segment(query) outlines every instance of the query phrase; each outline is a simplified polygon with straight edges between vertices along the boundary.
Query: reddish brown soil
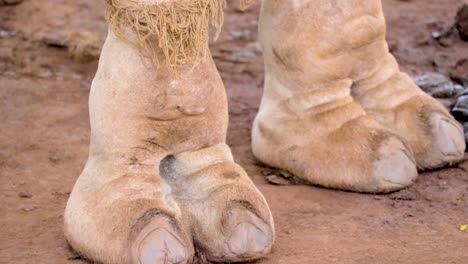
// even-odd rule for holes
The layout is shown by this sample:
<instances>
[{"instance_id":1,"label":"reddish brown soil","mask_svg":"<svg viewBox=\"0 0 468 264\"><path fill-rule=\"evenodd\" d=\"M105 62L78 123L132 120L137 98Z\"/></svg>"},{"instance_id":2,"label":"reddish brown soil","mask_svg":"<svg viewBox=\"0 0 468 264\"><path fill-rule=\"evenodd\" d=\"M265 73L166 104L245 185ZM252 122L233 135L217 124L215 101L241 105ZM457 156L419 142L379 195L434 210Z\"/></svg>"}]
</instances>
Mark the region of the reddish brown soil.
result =
<instances>
[{"instance_id":1,"label":"reddish brown soil","mask_svg":"<svg viewBox=\"0 0 468 264\"><path fill-rule=\"evenodd\" d=\"M104 39L106 27L103 17L103 1L83 0L66 1L62 0L25 0L18 6L0 7L0 30L17 32L15 36L0 38L0 263L86 263L71 252L62 234L62 222L63 212L69 193L87 158L89 133L87 98L91 81L97 66L96 62L85 64L71 60L64 49L59 47L63 39L72 32L87 30ZM405 192L379 196L337 191L308 186L277 186L267 183L250 149L250 128L261 98L263 71L261 54L255 48L258 5L244 14L233 7L228 8L225 30L219 41L212 45L213 54L225 83L229 98L231 115L228 141L238 162L246 169L269 202L276 222L277 240L271 255L258 263L468 263L468 232L459 232L459 226L468 222L468 162L453 168L422 174L415 185ZM434 70L447 73L459 58L468 57L468 45L454 35L441 44L430 38L430 32L450 25L457 9L465 0L417 0L407 1L383 0L389 27L389 38L403 69L413 74ZM238 34L244 30L247 34Z\"/></svg>"}]
</instances>

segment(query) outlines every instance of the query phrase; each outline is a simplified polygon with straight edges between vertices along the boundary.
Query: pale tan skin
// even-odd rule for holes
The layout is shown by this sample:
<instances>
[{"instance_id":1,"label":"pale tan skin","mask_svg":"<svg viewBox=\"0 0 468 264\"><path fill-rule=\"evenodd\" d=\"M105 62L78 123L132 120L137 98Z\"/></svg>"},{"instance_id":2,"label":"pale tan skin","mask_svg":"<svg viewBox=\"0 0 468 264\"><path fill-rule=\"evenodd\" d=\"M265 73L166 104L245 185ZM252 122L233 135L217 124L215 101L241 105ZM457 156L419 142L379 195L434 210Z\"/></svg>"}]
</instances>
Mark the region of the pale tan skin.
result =
<instances>
[{"instance_id":1,"label":"pale tan skin","mask_svg":"<svg viewBox=\"0 0 468 264\"><path fill-rule=\"evenodd\" d=\"M65 215L65 234L72 247L81 255L96 262L121 264L126 263L191 263L194 255L194 243L202 256L214 261L243 261L257 258L269 252L274 238L273 221L266 201L253 184L242 168L235 164L231 153L225 142L228 119L225 90L210 56L194 69L179 70L177 79L166 69L154 70L149 59L140 56L136 48L122 41L109 31L102 53L97 73L92 86L90 100L91 142L89 159L70 196Z\"/></svg>"},{"instance_id":2,"label":"pale tan skin","mask_svg":"<svg viewBox=\"0 0 468 264\"><path fill-rule=\"evenodd\" d=\"M89 159L72 192L65 213L65 234L72 247L81 255L97 263L192 263L195 251L212 261L231 262L257 259L270 252L274 239L273 221L268 205L242 168L233 162L233 157L225 142L228 117L224 87L210 56L194 68L178 69L176 78L167 67L155 70L150 59L143 57L135 47L124 42L109 31L90 96L91 143ZM261 107L253 128L253 152L259 159L269 165L289 171L311 183L333 188L366 192L386 192L404 188L413 182L417 175L417 169L434 168L459 161L463 154L460 128L443 108L413 85L399 70L384 41L385 27L379 0L301 0L281 1L281 8L274 9L270 0L265 0L260 23L261 41L264 48L266 71L265 91Z\"/></svg>"},{"instance_id":3,"label":"pale tan skin","mask_svg":"<svg viewBox=\"0 0 468 264\"><path fill-rule=\"evenodd\" d=\"M385 23L380 0L292 0L281 2L281 8L276 8L271 1L264 1L259 26L265 61L266 76L264 93L260 109L254 124L252 145L255 156L268 165L288 171L310 183L332 188L366 192L388 192L403 188L411 184L417 176L417 170L432 169L455 163L463 158L465 147L462 128L440 104L417 88L408 76L400 71L394 58L389 52L385 37Z\"/></svg>"}]
</instances>

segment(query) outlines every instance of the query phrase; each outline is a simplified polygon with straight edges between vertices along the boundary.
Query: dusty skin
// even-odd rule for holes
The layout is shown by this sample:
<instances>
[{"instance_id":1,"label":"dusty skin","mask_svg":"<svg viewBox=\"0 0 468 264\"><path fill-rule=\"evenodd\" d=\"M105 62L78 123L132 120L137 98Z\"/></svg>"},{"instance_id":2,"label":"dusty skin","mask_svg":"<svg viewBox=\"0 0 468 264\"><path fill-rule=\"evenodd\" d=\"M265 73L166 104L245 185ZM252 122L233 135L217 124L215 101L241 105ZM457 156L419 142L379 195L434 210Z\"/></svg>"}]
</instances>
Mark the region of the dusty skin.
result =
<instances>
[{"instance_id":1,"label":"dusty skin","mask_svg":"<svg viewBox=\"0 0 468 264\"><path fill-rule=\"evenodd\" d=\"M433 262L462 263L467 256L462 248L467 242L466 233L458 232L458 226L468 218L466 197L467 175L461 168L455 168L421 175L409 192L385 196L363 195L304 186L273 186L265 183L262 170L253 157L249 145L250 128L260 100L262 81L262 60L250 43L257 39L255 34L239 37L238 29L254 29L258 10L256 6L251 12L242 15L231 8L227 14L227 25L219 43L213 44L213 54L227 88L231 117L227 143L232 147L235 160L244 168L265 196L271 207L277 228L277 239L272 254L259 263L309 263L312 258L318 263L336 262L341 263L377 262L382 263L422 263ZM94 64L83 65L69 61L65 52L36 43L22 41L20 36L2 39L2 55L8 58L2 65L1 85L10 89L1 89L2 107L1 113L5 128L1 135L2 174L1 181L3 202L1 232L2 236L0 257L6 263L80 263L69 250L62 235L62 212L72 186L82 168L88 152L88 130L87 99L90 82L96 69ZM442 72L448 71L452 61L466 53L464 46L455 40L449 50L434 44L415 48L414 39L419 33L428 32L438 25L429 24L433 20L449 23L456 7L461 2L451 1L447 3L414 1L409 3L385 1L384 5L389 24L390 38L400 42L396 54L404 70L413 73L433 69L428 60L436 59ZM9 28L23 32L28 40L40 41L45 37L64 36L71 30L89 29L103 37L105 29L98 7L94 3L79 1L57 7L72 21L65 25L59 11L45 15L37 10L49 10L57 3L45 1L39 6L31 1L30 5L11 7L1 13ZM417 16L422 7L426 13L434 14L429 18ZM254 51L255 56L243 53L245 49ZM32 22L24 20L19 21L16 17L29 17ZM50 28L38 27L40 21L47 24ZM10 56L8 47L15 47ZM412 15L400 17L399 12ZM17 72L14 76L7 72Z\"/></svg>"},{"instance_id":2,"label":"dusty skin","mask_svg":"<svg viewBox=\"0 0 468 264\"><path fill-rule=\"evenodd\" d=\"M208 49L208 27L210 20L223 21L224 0L176 0L161 2L118 0L106 2L109 31L101 52L98 69L92 82L89 101L91 131L90 150L87 162L70 195L64 214L64 230L67 241L80 256L94 262L110 264L192 263L200 258L217 262L240 262L257 260L269 254L274 241L274 225L270 210L264 198L241 167L234 162L230 149L225 143L228 123L227 103L224 86ZM464 155L465 145L463 129L442 105L414 86L408 76L400 72L385 40L385 23L380 0L357 1L301 0L280 3L280 7L272 0L263 0L258 30L265 57L265 82L264 95L252 136L253 154L266 164L287 171L310 183L335 189L376 193L391 192L410 186L417 177L417 166L423 169L440 168L447 164L458 164Z\"/></svg>"},{"instance_id":3,"label":"dusty skin","mask_svg":"<svg viewBox=\"0 0 468 264\"><path fill-rule=\"evenodd\" d=\"M263 1L259 25L259 34L265 57L265 85L260 109L254 123L252 145L255 156L268 165L286 170L309 182L331 188L376 193L394 191L409 186L417 177L417 168L422 170L442 167L447 164L458 163L464 156L465 145L462 127L437 101L424 94L399 68L388 47L385 37L386 27L380 0L356 1L303 1L284 2L279 9L271 1Z\"/></svg>"}]
</instances>

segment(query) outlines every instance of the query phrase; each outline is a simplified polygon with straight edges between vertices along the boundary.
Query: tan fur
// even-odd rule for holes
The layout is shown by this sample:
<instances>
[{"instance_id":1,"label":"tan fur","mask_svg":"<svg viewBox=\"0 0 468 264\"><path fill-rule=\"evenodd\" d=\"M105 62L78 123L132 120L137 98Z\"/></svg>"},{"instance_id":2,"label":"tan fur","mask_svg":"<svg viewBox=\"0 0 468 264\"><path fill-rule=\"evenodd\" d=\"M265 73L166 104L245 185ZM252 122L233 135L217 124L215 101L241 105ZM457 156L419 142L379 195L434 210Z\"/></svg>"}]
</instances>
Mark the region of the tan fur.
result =
<instances>
[{"instance_id":1,"label":"tan fur","mask_svg":"<svg viewBox=\"0 0 468 264\"><path fill-rule=\"evenodd\" d=\"M217 29L215 40L219 34L224 20L223 10L226 5L226 0L187 0L146 2L138 0L106 0L107 7L106 18L115 33L122 39L138 47L144 55L149 56L155 65L159 67L162 61L167 66L174 68L180 66L193 66L200 62L206 55L205 43L208 41L210 25ZM128 28L134 33L130 39L127 33Z\"/></svg>"}]
</instances>

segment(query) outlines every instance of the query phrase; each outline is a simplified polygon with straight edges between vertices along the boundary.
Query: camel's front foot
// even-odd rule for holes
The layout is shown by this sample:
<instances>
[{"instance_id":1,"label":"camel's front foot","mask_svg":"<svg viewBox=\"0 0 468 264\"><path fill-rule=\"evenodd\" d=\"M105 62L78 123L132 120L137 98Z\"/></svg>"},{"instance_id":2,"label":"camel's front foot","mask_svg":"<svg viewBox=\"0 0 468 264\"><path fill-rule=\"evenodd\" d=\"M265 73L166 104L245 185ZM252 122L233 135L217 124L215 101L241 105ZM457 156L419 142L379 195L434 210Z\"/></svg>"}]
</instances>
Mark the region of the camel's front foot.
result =
<instances>
[{"instance_id":1,"label":"camel's front foot","mask_svg":"<svg viewBox=\"0 0 468 264\"><path fill-rule=\"evenodd\" d=\"M195 251L210 261L233 262L254 260L264 256L270 252L274 239L273 220L265 200L241 167L234 163L229 149L224 143L196 151L190 151L164 158L160 163L159 174L133 174L134 168L104 170L101 163L97 165L88 165L76 184L67 206L65 217L65 231L67 239L76 251L81 255L92 260L108 264L121 264L125 263L140 264L178 264L193 263ZM113 176L112 172L130 171L120 176ZM146 168L151 172L157 168Z\"/></svg>"}]
</instances>

